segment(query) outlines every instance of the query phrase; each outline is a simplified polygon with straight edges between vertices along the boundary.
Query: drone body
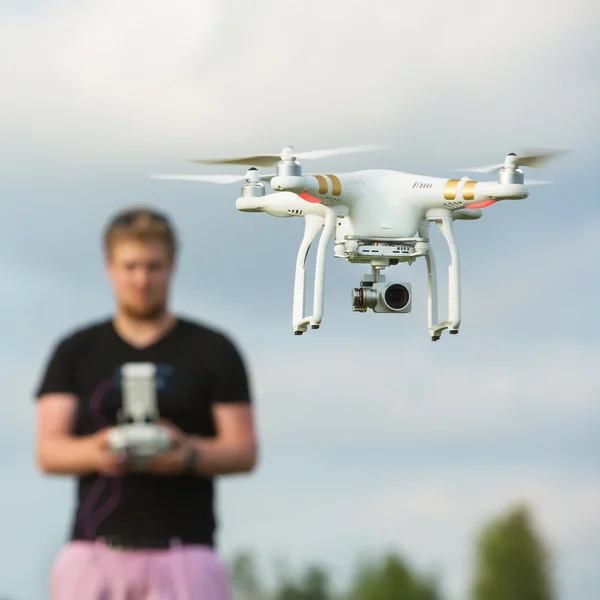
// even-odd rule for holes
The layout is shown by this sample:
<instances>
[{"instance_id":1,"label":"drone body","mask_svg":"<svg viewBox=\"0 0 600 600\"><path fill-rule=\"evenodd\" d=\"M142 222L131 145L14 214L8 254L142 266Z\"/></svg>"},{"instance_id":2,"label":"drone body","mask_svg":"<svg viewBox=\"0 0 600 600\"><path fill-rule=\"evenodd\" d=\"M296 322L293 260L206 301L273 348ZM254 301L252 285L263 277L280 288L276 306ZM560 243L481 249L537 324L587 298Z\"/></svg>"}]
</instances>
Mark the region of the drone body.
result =
<instances>
[{"instance_id":1,"label":"drone body","mask_svg":"<svg viewBox=\"0 0 600 600\"><path fill-rule=\"evenodd\" d=\"M297 335L320 327L323 317L326 251L333 240L334 257L347 259L350 263L370 265L370 273L363 276L360 286L352 290L352 309L357 312L406 313L411 311L412 293L409 283L386 283L383 269L401 263L412 264L418 257L424 257L427 264L428 288L428 327L432 340L437 341L445 329L452 334L458 333L461 322L459 257L453 229L454 220L479 220L484 208L498 201L526 199L529 194L520 165L540 168L557 152L538 152L518 157L513 154L507 156L504 163L478 169L484 172L497 171L497 180L479 182L465 176L459 179L416 175L388 169L369 169L337 174L327 173L303 174L293 147L287 147L281 154L195 162L251 165L245 176L162 175L155 178L227 183L245 181L235 207L241 212L262 212L280 218L301 217L305 219L304 235L297 255L293 302L293 331ZM430 243L429 226L432 221L438 225L450 249L448 315L444 321L438 321L437 274L434 253ZM309 250L319 233L312 315L305 315L306 258ZM365 148L354 148L303 154L308 158L316 158ZM256 166L276 166L276 173L260 176ZM269 182L273 192L267 193L265 182Z\"/></svg>"},{"instance_id":2,"label":"drone body","mask_svg":"<svg viewBox=\"0 0 600 600\"><path fill-rule=\"evenodd\" d=\"M302 177L274 176L270 182L275 195L253 201L240 199L237 206L240 211L251 211L254 205L260 210L268 212L272 201L272 212L281 212L276 216L297 216L292 210L309 211L308 207L292 197L283 198L277 193L283 191L292 192L305 202L324 205L319 214L325 214L325 208L345 207L353 234L362 237L382 237L401 238L414 236L421 222L430 210L448 210L455 212L466 207L471 210L482 208L501 199L522 199L528 196L528 189L521 183L499 184L495 182L476 182L465 176L461 180L417 175L390 170L373 169L340 174L308 175ZM477 218L482 213L462 211L458 213L465 218ZM289 213L284 214L283 209L289 204ZM340 208L339 212L346 213L345 208Z\"/></svg>"}]
</instances>

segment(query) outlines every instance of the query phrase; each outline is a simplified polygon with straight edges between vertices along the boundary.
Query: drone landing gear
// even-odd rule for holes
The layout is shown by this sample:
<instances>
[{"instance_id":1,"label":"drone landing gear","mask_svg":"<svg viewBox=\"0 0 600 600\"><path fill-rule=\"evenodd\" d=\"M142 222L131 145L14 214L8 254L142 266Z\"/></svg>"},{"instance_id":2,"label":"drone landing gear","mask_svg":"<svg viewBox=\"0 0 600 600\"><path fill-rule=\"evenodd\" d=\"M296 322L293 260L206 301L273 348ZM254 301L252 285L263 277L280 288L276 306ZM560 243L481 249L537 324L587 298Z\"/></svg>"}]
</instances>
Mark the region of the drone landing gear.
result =
<instances>
[{"instance_id":1,"label":"drone landing gear","mask_svg":"<svg viewBox=\"0 0 600 600\"><path fill-rule=\"evenodd\" d=\"M438 322L438 299L437 276L435 257L430 244L428 252L425 256L427 265L428 287L428 326L432 341L438 341L443 331L447 329L449 334L457 335L461 322L461 313L460 266L457 245L454 237L453 226L453 214L437 211L427 215L427 221L423 222L419 230L419 236L428 238L429 221L435 222L447 241L450 253L448 302L448 317L446 321Z\"/></svg>"},{"instance_id":2,"label":"drone landing gear","mask_svg":"<svg viewBox=\"0 0 600 600\"><path fill-rule=\"evenodd\" d=\"M304 235L297 256L293 302L293 326L295 335L300 335L307 331L309 324L312 329L319 329L323 316L326 253L328 245L334 235L338 212L328 207L324 217L317 215L306 215ZM309 316L304 316L306 291L306 259L310 248L321 228L323 228L323 232L319 241L317 251L313 306L313 314Z\"/></svg>"},{"instance_id":3,"label":"drone landing gear","mask_svg":"<svg viewBox=\"0 0 600 600\"><path fill-rule=\"evenodd\" d=\"M427 267L428 291L428 327L432 341L438 341L445 330L452 335L458 334L461 323L461 312L460 267L458 250L453 231L453 220L458 216L450 211L429 211L419 227L419 238L412 240L416 245L414 249L401 247L395 248L378 247L368 248L369 254L368 260L372 265L379 260L387 264L392 257L387 255L392 251L396 261L411 262L420 256L425 256ZM325 216L312 214L305 215L305 226L303 238L297 256L293 301L293 329L295 335L301 335L307 331L309 326L312 330L319 328L323 318L325 267L326 251L329 243L334 236L338 217L344 215L343 208L339 206L335 208L327 207ZM429 230L431 221L437 224L448 244L450 255L448 290L448 318L444 321L438 321L438 296L437 273L435 256L430 243ZM315 239L323 228L317 251L313 306L313 315L305 316L306 282L306 261L308 253ZM375 249L381 255L377 258L374 257Z\"/></svg>"}]
</instances>

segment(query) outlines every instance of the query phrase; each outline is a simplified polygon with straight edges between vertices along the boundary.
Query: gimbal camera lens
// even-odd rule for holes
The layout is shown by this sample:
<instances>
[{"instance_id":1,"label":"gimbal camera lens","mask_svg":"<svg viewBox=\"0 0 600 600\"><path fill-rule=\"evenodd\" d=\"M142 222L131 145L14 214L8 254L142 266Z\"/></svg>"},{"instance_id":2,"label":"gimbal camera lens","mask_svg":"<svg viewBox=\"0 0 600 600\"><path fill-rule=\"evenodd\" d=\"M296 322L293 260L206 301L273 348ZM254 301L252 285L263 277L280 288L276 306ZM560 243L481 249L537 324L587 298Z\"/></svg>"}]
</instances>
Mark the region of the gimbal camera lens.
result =
<instances>
[{"instance_id":1,"label":"gimbal camera lens","mask_svg":"<svg viewBox=\"0 0 600 600\"><path fill-rule=\"evenodd\" d=\"M384 302L391 310L401 310L406 307L410 299L410 295L408 289L404 286L400 284L392 284L384 291Z\"/></svg>"},{"instance_id":2,"label":"gimbal camera lens","mask_svg":"<svg viewBox=\"0 0 600 600\"><path fill-rule=\"evenodd\" d=\"M370 288L364 287L360 287L352 289L352 304L354 309L366 310L367 308L371 308L376 305L377 299L377 293Z\"/></svg>"},{"instance_id":3,"label":"gimbal camera lens","mask_svg":"<svg viewBox=\"0 0 600 600\"><path fill-rule=\"evenodd\" d=\"M364 301L364 297L363 288L354 288L352 291L352 304L353 308L358 309L363 309L367 308Z\"/></svg>"}]
</instances>

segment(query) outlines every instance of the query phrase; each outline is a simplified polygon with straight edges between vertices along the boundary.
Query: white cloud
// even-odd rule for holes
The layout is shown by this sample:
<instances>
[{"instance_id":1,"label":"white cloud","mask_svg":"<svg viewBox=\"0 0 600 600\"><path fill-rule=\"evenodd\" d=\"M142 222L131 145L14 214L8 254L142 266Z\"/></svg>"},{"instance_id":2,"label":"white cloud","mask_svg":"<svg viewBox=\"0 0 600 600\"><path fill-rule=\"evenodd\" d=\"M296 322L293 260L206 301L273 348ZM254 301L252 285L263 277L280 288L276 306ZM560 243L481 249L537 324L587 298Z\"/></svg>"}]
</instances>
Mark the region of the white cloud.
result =
<instances>
[{"instance_id":1,"label":"white cloud","mask_svg":"<svg viewBox=\"0 0 600 600\"><path fill-rule=\"evenodd\" d=\"M599 417L594 383L597 357L583 346L565 345L556 348L521 342L500 347L482 346L474 342L437 349L412 349L410 344L397 348L379 338L376 347L361 346L346 339L337 344L311 348L307 353L284 354L285 358L270 354L253 358L254 373L265 435L285 444L297 439L293 431L302 431L301 439L327 444L444 444L480 444L512 439L526 440L531 435L549 436L583 425Z\"/></svg>"},{"instance_id":2,"label":"white cloud","mask_svg":"<svg viewBox=\"0 0 600 600\"><path fill-rule=\"evenodd\" d=\"M465 304L464 311L466 319L483 321L483 317L487 316L495 330L501 318L511 319L520 315L531 315L527 332L534 337L561 327L561 323L588 312L590 322L593 318L588 294L597 287L597 282L591 277L598 254L597 230L600 224L600 217L592 211L566 224L560 219L549 225L531 223L540 206L514 206L508 205L499 216L492 213L486 216L495 224L482 227L484 235L488 233L492 239L485 245L473 243L469 232L461 231L462 239L471 243L464 245L469 263L462 273ZM555 195L556 200L548 210L558 209L559 194ZM472 261L470 254L479 254L477 261ZM539 203L544 203L547 199L542 197Z\"/></svg>"},{"instance_id":3,"label":"white cloud","mask_svg":"<svg viewBox=\"0 0 600 600\"><path fill-rule=\"evenodd\" d=\"M468 0L447 5L431 2L404 5L388 0L340 9L338 2L304 2L301 11L285 3L226 4L210 1L176 0L167 4L139 0L86 2L85 6L67 0L24 15L5 11L0 24L0 73L6 83L0 93L1 130L15 134L31 155L40 150L48 161L60 158L87 163L101 157L135 161L148 156L182 160L191 154L273 150L290 142L303 147L361 141L400 140L404 156L433 160L449 153L471 159L482 151L506 153L506 144L586 146L599 91L592 72L580 67L597 43L588 27L599 8L586 0L546 3L542 17L536 4L511 2L495 7Z\"/></svg>"}]
</instances>

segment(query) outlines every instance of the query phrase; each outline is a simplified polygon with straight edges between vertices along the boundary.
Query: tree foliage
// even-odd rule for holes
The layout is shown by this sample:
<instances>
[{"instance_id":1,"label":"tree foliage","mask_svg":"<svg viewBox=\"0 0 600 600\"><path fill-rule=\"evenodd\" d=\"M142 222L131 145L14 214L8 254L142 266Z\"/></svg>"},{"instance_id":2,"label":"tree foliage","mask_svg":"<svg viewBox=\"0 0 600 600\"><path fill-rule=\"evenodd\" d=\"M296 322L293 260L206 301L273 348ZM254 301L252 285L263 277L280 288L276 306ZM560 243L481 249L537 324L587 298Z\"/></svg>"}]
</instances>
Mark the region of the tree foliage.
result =
<instances>
[{"instance_id":1,"label":"tree foliage","mask_svg":"<svg viewBox=\"0 0 600 600\"><path fill-rule=\"evenodd\" d=\"M442 600L436 583L432 578L419 575L398 555L389 553L377 558L361 562L347 588L341 592L334 590L329 572L324 566L315 564L309 565L297 574L292 574L287 570L281 572L273 589L268 590L259 583L256 566L249 553L239 553L232 562L230 569L234 600L303 600Z\"/></svg>"},{"instance_id":2,"label":"tree foliage","mask_svg":"<svg viewBox=\"0 0 600 600\"><path fill-rule=\"evenodd\" d=\"M289 577L286 577L280 581L272 597L275 600L333 600L333 594L331 588L329 575L326 569L317 565L309 565L300 576L295 581Z\"/></svg>"},{"instance_id":3,"label":"tree foliage","mask_svg":"<svg viewBox=\"0 0 600 600\"><path fill-rule=\"evenodd\" d=\"M554 600L555 595L550 574L549 553L543 541L535 531L530 513L526 506L519 505L505 515L491 521L484 527L477 541L476 570L471 590L472 600Z\"/></svg>"},{"instance_id":4,"label":"tree foliage","mask_svg":"<svg viewBox=\"0 0 600 600\"><path fill-rule=\"evenodd\" d=\"M233 558L229 566L229 574L234 600L264 600L267 596L259 575L255 557L250 551L240 551Z\"/></svg>"},{"instance_id":5,"label":"tree foliage","mask_svg":"<svg viewBox=\"0 0 600 600\"><path fill-rule=\"evenodd\" d=\"M419 575L398 555L392 553L388 553L376 560L372 560L359 566L357 572L344 600L392 600L396 599L409 600L440 600L441 597L436 583L432 578Z\"/></svg>"},{"instance_id":6,"label":"tree foliage","mask_svg":"<svg viewBox=\"0 0 600 600\"><path fill-rule=\"evenodd\" d=\"M230 563L230 578L233 590L233 600L445 600L437 580L429 574L421 574L399 555L390 552L360 561L345 589L335 591L329 570L324 565L310 564L300 571L292 572L282 568L274 586L267 587L259 575L255 558L251 552L239 552ZM471 585L470 600L555 600L550 574L549 553L533 525L530 514L526 507L521 505L486 524L476 541L475 573Z\"/></svg>"}]
</instances>

